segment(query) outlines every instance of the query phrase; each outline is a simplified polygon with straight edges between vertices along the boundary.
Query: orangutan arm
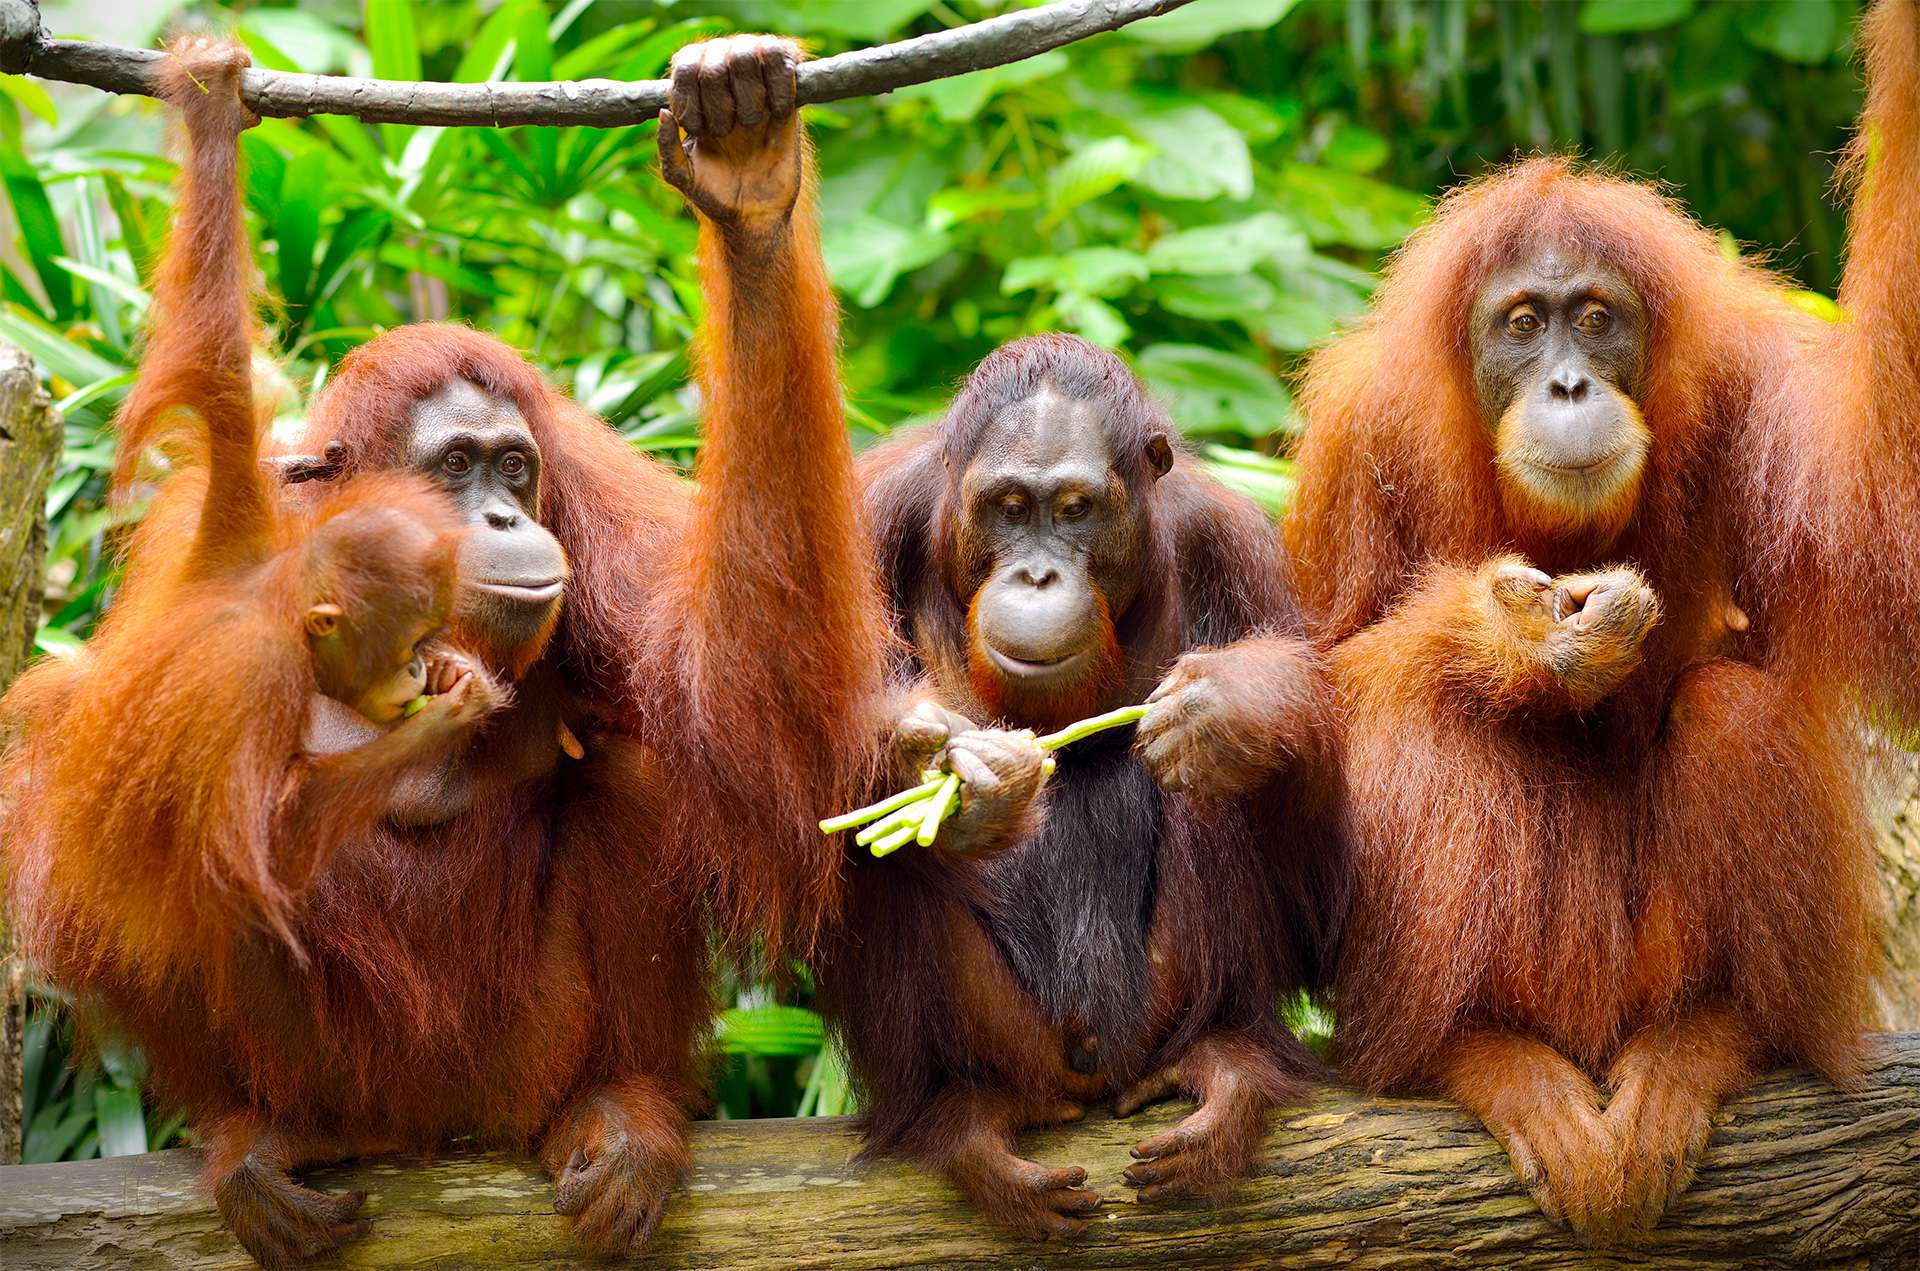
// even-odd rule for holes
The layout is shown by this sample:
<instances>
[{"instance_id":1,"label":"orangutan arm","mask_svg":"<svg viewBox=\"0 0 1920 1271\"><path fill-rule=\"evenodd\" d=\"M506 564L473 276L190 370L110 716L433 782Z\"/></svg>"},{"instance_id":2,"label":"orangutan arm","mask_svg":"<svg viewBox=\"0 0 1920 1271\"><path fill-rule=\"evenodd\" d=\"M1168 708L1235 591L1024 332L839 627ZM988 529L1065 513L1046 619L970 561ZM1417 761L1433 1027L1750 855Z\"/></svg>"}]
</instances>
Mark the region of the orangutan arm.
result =
<instances>
[{"instance_id":1,"label":"orangutan arm","mask_svg":"<svg viewBox=\"0 0 1920 1271\"><path fill-rule=\"evenodd\" d=\"M239 79L250 60L243 46L189 37L175 43L162 67L165 97L181 112L189 140L173 224L153 280L146 346L136 384L119 417L120 449L114 478L117 488L131 480L144 447L164 428L170 411L191 410L205 429L209 481L186 570L189 576L213 574L255 558L268 541L273 492L269 475L260 465L251 366L254 341L252 259L243 222L238 139L259 121L239 98Z\"/></svg>"},{"instance_id":2,"label":"orangutan arm","mask_svg":"<svg viewBox=\"0 0 1920 1271\"><path fill-rule=\"evenodd\" d=\"M882 626L876 583L856 515L859 500L841 402L836 304L827 279L814 220L812 158L794 106L797 45L771 37L744 36L684 48L674 61L673 111L662 113L661 150L664 173L701 213L700 267L707 312L699 350L708 411L692 540L695 590L690 641L712 692L781 716L795 742L807 748L860 749L832 703L879 701Z\"/></svg>"},{"instance_id":3,"label":"orangutan arm","mask_svg":"<svg viewBox=\"0 0 1920 1271\"><path fill-rule=\"evenodd\" d=\"M1920 278L1920 222L1912 213L1920 187L1920 5L1914 0L1881 0L1862 24L1868 91L1860 126L1843 171L1856 182L1846 269L1838 297L1846 316L1831 326L1793 318L1774 359L1762 368L1749 432L1739 447L1743 478L1736 487L1735 552L1744 555L1739 603L1752 609L1772 651L1819 678L1847 675L1910 711L1920 710L1920 644L1915 643L1912 615L1920 599L1920 310L1913 301Z\"/></svg>"},{"instance_id":4,"label":"orangutan arm","mask_svg":"<svg viewBox=\"0 0 1920 1271\"><path fill-rule=\"evenodd\" d=\"M1455 693L1470 710L1497 717L1527 708L1583 712L1607 696L1639 665L1642 643L1661 613L1656 597L1631 569L1552 579L1515 557L1495 557L1474 569L1435 565L1386 617L1333 649L1335 676L1357 694L1431 693L1437 685Z\"/></svg>"}]
</instances>

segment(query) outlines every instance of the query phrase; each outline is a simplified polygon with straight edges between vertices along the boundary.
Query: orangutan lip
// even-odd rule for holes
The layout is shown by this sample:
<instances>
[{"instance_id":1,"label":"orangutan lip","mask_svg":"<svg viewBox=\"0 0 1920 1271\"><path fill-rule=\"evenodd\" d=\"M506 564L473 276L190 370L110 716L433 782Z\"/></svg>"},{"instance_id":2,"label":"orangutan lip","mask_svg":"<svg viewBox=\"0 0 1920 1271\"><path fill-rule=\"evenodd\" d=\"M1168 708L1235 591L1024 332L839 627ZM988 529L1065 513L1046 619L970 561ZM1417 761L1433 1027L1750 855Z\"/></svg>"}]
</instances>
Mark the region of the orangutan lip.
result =
<instances>
[{"instance_id":1,"label":"orangutan lip","mask_svg":"<svg viewBox=\"0 0 1920 1271\"><path fill-rule=\"evenodd\" d=\"M1536 460L1529 461L1535 467L1543 471L1560 476L1581 477L1590 476L1614 464L1626 454L1626 449L1620 449L1590 463L1579 465L1559 465Z\"/></svg>"},{"instance_id":2,"label":"orangutan lip","mask_svg":"<svg viewBox=\"0 0 1920 1271\"><path fill-rule=\"evenodd\" d=\"M564 589L564 580L550 580L536 583L513 583L476 581L470 584L474 589L499 595L519 603L544 603L559 597Z\"/></svg>"},{"instance_id":3,"label":"orangutan lip","mask_svg":"<svg viewBox=\"0 0 1920 1271\"><path fill-rule=\"evenodd\" d=\"M1051 677L1078 664L1087 654L1084 649L1061 658L1048 661L1035 661L1018 658L1003 652L982 641L988 656L1003 673L1016 678L1042 678Z\"/></svg>"}]
</instances>

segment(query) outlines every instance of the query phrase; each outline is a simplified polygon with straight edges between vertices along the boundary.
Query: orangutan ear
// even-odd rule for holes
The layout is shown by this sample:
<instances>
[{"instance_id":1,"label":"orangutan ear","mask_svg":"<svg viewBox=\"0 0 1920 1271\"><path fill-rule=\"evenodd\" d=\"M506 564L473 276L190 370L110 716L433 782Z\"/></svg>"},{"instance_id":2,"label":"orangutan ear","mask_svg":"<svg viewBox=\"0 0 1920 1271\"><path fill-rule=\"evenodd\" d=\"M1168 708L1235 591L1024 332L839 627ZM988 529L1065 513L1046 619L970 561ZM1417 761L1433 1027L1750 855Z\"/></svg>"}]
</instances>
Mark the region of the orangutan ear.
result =
<instances>
[{"instance_id":1,"label":"orangutan ear","mask_svg":"<svg viewBox=\"0 0 1920 1271\"><path fill-rule=\"evenodd\" d=\"M304 624L309 635L316 638L325 638L334 634L343 615L343 611L340 606L329 603L321 603L311 607L305 615Z\"/></svg>"},{"instance_id":2,"label":"orangutan ear","mask_svg":"<svg viewBox=\"0 0 1920 1271\"><path fill-rule=\"evenodd\" d=\"M1155 432L1149 436L1146 445L1147 456L1157 479L1166 475L1173 465L1173 450L1167 437L1162 433Z\"/></svg>"}]
</instances>

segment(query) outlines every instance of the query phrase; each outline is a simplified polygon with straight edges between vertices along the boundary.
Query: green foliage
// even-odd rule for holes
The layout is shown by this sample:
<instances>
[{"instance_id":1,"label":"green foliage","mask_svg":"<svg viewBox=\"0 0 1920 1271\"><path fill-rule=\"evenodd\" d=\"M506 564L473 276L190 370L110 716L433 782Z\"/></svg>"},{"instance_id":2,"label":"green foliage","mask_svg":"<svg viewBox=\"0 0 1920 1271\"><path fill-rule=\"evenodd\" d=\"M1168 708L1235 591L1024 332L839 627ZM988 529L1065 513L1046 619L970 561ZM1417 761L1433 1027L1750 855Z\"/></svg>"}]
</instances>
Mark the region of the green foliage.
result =
<instances>
[{"instance_id":1,"label":"green foliage","mask_svg":"<svg viewBox=\"0 0 1920 1271\"><path fill-rule=\"evenodd\" d=\"M1071 329L1130 357L1219 476L1278 514L1292 494L1290 382L1306 353L1366 309L1380 257L1422 219L1431 195L1515 151L1578 148L1667 179L1707 222L1782 252L1818 313L1836 277L1842 223L1824 194L1827 167L1860 100L1852 55L1853 0L1513 0L1201 0L1169 15L1020 64L808 112L820 156L825 253L843 302L849 408L857 444L939 411L957 379L997 343L1036 331ZM684 382L698 307L691 218L653 171L654 129L436 129L326 118L266 121L244 139L252 236L272 300L261 372L295 410L346 350L392 324L450 316L499 333L641 447L683 465L698 445L697 396ZM74 652L111 592L110 419L132 380L149 270L172 204L161 113L151 103L0 75L0 180L12 215L0 261L0 334L36 357L66 418L66 454L50 495L49 612L40 648ZM1000 0L635 0L615 5L576 0L262 0L232 7L160 0L87 31L85 11L46 5L49 25L65 33L143 44L180 19L238 31L263 68L459 80L658 77L679 45L730 29L793 31L824 55L998 12ZM733 983L717 1038L720 1115L833 1114L851 1106L847 1073L822 1037L803 974L792 991ZM172 1141L179 1123L140 1113L138 1059L110 1049L69 1068L70 1024L38 997L29 1039L29 1151L37 1160ZM1295 1004L1290 1022L1324 1032L1325 1017Z\"/></svg>"},{"instance_id":2,"label":"green foliage","mask_svg":"<svg viewBox=\"0 0 1920 1271\"><path fill-rule=\"evenodd\" d=\"M146 1073L144 1061L137 1049L108 1044L90 1051L76 1048L71 1018L53 995L32 993L23 1049L24 1069L23 1087L24 1163L134 1154L171 1145L182 1137L183 1117L145 1109L142 1094Z\"/></svg>"}]
</instances>

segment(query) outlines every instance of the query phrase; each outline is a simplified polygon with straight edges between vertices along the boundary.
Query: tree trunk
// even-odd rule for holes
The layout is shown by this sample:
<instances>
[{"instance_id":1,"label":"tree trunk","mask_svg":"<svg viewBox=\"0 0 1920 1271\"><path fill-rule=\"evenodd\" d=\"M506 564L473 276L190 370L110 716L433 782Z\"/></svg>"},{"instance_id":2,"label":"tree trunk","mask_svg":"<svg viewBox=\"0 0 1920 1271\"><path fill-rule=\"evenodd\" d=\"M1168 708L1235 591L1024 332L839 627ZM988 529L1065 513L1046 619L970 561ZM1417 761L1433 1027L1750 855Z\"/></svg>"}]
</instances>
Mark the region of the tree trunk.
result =
<instances>
[{"instance_id":1,"label":"tree trunk","mask_svg":"<svg viewBox=\"0 0 1920 1271\"><path fill-rule=\"evenodd\" d=\"M1883 942L1885 961L1877 991L1882 1027L1893 1030L1920 1030L1920 754L1896 751L1891 765L1892 777L1878 824L1878 875L1886 907L1887 925Z\"/></svg>"},{"instance_id":2,"label":"tree trunk","mask_svg":"<svg viewBox=\"0 0 1920 1271\"><path fill-rule=\"evenodd\" d=\"M692 1268L1058 1267L1062 1268L1311 1267L1373 1268L1910 1267L1920 1262L1920 1035L1887 1036L1858 1094L1844 1095L1808 1075L1776 1074L1723 1113L1697 1180L1642 1247L1596 1255L1550 1225L1514 1180L1501 1149L1466 1112L1424 1100L1369 1100L1334 1090L1276 1121L1261 1168L1221 1205L1139 1205L1119 1180L1133 1142L1172 1125L1188 1107L1168 1103L1122 1122L1100 1114L1082 1125L1030 1135L1021 1148L1047 1164L1082 1164L1106 1205L1084 1238L1037 1245L993 1230L944 1183L900 1164L854 1167L855 1140L845 1119L701 1123L694 1132L694 1170L673 1200L650 1264ZM173 1150L141 1157L0 1169L0 1264L14 1271L42 1268L239 1268L248 1264L196 1182L198 1154ZM568 1266L582 1259L551 1210L551 1185L529 1160L501 1154L456 1154L430 1161L377 1160L317 1172L307 1181L327 1191L366 1189L373 1233L344 1251L339 1266Z\"/></svg>"},{"instance_id":3,"label":"tree trunk","mask_svg":"<svg viewBox=\"0 0 1920 1271\"><path fill-rule=\"evenodd\" d=\"M44 593L43 568L47 537L46 498L63 443L61 423L40 383L32 360L16 346L0 342L0 691L5 687L28 661L41 618ZM24 1028L24 968L8 921L6 905L0 903L0 1165L19 1161L22 1147L22 1047Z\"/></svg>"}]
</instances>

